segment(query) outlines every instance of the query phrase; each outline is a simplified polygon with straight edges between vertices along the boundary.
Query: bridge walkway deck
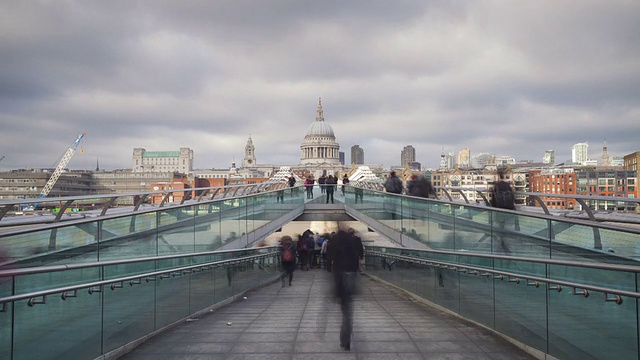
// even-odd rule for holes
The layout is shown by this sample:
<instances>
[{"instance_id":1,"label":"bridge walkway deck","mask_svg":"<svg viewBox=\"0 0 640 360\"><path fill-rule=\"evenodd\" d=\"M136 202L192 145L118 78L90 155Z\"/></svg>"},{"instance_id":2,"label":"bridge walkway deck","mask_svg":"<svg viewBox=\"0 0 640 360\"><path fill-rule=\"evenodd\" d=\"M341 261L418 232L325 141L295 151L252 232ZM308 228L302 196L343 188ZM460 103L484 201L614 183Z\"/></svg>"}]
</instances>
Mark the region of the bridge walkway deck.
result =
<instances>
[{"instance_id":1,"label":"bridge walkway deck","mask_svg":"<svg viewBox=\"0 0 640 360\"><path fill-rule=\"evenodd\" d=\"M283 287L277 282L249 292L244 299L215 310L196 320L188 321L150 339L119 359L127 360L212 359L396 359L474 359L478 360L501 359L533 359L533 357L501 337L483 328L437 309L415 301L399 290L365 276L359 278L360 291L354 302L354 332L350 352L340 349L339 342L341 318L340 306L331 295L331 273L318 269L307 271L296 270L292 286Z\"/></svg>"}]
</instances>

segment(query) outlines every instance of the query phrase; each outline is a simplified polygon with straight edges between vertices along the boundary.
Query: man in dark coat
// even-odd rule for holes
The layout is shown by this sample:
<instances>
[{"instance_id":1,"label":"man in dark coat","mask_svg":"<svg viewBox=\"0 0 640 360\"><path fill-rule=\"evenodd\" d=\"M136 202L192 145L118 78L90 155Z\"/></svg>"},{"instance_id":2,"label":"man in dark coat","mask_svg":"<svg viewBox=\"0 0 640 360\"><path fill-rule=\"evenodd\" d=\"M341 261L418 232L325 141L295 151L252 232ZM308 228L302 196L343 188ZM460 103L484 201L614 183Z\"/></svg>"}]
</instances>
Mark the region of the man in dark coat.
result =
<instances>
[{"instance_id":1,"label":"man in dark coat","mask_svg":"<svg viewBox=\"0 0 640 360\"><path fill-rule=\"evenodd\" d=\"M333 205L334 201L334 191L338 180L331 175L329 175L325 182L326 192L326 203L329 203L330 200Z\"/></svg>"},{"instance_id":2,"label":"man in dark coat","mask_svg":"<svg viewBox=\"0 0 640 360\"><path fill-rule=\"evenodd\" d=\"M351 233L340 229L332 238L329 249L329 256L333 261L333 269L335 284L335 295L340 299L342 315L343 315L340 336L340 346L344 349L348 351L350 350L351 337L353 328L353 296L356 292L356 285L357 275L359 271L359 260L363 253L362 243Z\"/></svg>"}]
</instances>

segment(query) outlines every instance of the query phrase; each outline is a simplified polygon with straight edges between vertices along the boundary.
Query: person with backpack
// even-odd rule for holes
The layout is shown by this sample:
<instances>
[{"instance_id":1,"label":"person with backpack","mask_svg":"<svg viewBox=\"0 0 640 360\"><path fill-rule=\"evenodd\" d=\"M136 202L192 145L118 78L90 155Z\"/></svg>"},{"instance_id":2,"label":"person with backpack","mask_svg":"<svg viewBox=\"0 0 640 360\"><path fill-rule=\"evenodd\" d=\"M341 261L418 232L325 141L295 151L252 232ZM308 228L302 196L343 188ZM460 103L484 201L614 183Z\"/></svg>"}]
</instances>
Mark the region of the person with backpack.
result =
<instances>
[{"instance_id":1,"label":"person with backpack","mask_svg":"<svg viewBox=\"0 0 640 360\"><path fill-rule=\"evenodd\" d=\"M293 277L293 273L296 267L295 262L297 249L295 244L290 236L283 236L280 241L281 243L281 263L283 271L281 277L282 287L286 286L285 285L285 278L288 274L289 282L289 286L291 286Z\"/></svg>"},{"instance_id":2,"label":"person with backpack","mask_svg":"<svg viewBox=\"0 0 640 360\"><path fill-rule=\"evenodd\" d=\"M296 180L293 174L288 178L288 182L287 180L288 185L291 189L291 196L293 196L295 189L294 189L296 182Z\"/></svg>"},{"instance_id":3,"label":"person with backpack","mask_svg":"<svg viewBox=\"0 0 640 360\"><path fill-rule=\"evenodd\" d=\"M395 171L391 171L388 178L384 184L383 186L387 192L397 194L401 194L403 191L403 185L401 180L397 176Z\"/></svg>"},{"instance_id":4,"label":"person with backpack","mask_svg":"<svg viewBox=\"0 0 640 360\"><path fill-rule=\"evenodd\" d=\"M492 192L491 204L493 207L505 209L516 210L515 203L515 194L513 189L509 183L504 180L504 171L500 168L497 173L499 179L495 183Z\"/></svg>"},{"instance_id":5,"label":"person with backpack","mask_svg":"<svg viewBox=\"0 0 640 360\"><path fill-rule=\"evenodd\" d=\"M497 173L498 179L495 183L493 188L491 191L491 205L496 208L512 210L516 210L515 203L515 192L511 186L504 178L504 170L498 169ZM501 212L494 212L496 222L498 229L496 237L501 248L505 254L510 254L511 252L506 242L505 231L506 220L512 216Z\"/></svg>"},{"instance_id":6,"label":"person with backpack","mask_svg":"<svg viewBox=\"0 0 640 360\"><path fill-rule=\"evenodd\" d=\"M397 176L395 171L391 171L388 178L383 185L386 191L387 192L395 194L402 194L403 190L404 190L402 182ZM389 210L392 220L396 220L397 217L396 212L396 208ZM395 204L398 198L389 199L389 203L393 204L393 206L397 206Z\"/></svg>"}]
</instances>

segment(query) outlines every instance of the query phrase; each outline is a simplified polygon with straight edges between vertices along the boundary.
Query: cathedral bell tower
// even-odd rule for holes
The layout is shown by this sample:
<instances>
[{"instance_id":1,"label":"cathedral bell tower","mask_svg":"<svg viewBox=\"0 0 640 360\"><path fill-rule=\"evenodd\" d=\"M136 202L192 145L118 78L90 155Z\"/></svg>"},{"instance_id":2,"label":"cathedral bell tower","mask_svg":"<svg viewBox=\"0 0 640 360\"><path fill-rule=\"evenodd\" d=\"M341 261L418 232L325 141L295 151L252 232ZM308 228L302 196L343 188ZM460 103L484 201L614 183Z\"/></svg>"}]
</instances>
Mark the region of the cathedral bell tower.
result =
<instances>
[{"instance_id":1,"label":"cathedral bell tower","mask_svg":"<svg viewBox=\"0 0 640 360\"><path fill-rule=\"evenodd\" d=\"M247 143L245 147L245 156L243 160L243 168L252 168L256 166L255 152L255 148L253 144L251 136L248 137Z\"/></svg>"}]
</instances>

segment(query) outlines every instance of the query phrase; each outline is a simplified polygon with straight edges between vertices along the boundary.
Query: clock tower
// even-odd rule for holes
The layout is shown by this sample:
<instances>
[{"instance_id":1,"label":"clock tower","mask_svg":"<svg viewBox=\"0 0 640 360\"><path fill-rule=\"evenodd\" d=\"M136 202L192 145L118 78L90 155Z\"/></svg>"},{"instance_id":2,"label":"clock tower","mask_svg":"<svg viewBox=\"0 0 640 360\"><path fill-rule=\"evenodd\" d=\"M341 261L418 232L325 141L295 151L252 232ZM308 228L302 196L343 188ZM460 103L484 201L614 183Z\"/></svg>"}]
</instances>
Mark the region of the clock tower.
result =
<instances>
[{"instance_id":1,"label":"clock tower","mask_svg":"<svg viewBox=\"0 0 640 360\"><path fill-rule=\"evenodd\" d=\"M245 147L245 156L243 160L243 168L252 168L256 167L255 150L255 148L253 144L251 136L249 136L249 138Z\"/></svg>"}]
</instances>

